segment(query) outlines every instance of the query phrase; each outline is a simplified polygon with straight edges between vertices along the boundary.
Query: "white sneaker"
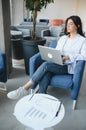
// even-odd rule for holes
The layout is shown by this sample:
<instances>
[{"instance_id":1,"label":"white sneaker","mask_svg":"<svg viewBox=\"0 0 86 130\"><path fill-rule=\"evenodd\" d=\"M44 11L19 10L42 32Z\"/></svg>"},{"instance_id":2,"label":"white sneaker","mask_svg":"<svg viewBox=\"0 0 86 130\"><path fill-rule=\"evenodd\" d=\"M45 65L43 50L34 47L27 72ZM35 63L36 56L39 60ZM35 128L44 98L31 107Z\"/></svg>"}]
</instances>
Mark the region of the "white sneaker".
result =
<instances>
[{"instance_id":1,"label":"white sneaker","mask_svg":"<svg viewBox=\"0 0 86 130\"><path fill-rule=\"evenodd\" d=\"M16 90L12 91L7 94L7 97L14 100L17 99L22 98L24 96L28 95L29 91L28 93L28 90L26 90L22 87L20 87Z\"/></svg>"}]
</instances>

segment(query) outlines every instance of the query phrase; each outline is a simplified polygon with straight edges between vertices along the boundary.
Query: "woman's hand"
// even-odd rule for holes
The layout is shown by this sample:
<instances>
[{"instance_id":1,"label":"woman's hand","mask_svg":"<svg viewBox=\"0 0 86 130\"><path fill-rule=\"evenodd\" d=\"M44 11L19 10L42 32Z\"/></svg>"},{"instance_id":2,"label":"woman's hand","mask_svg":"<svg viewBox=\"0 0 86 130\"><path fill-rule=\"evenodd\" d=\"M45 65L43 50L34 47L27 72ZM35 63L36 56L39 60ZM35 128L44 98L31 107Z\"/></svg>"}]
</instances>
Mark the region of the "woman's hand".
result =
<instances>
[{"instance_id":1,"label":"woman's hand","mask_svg":"<svg viewBox=\"0 0 86 130\"><path fill-rule=\"evenodd\" d=\"M62 58L64 64L65 61L70 59L69 56L63 56Z\"/></svg>"}]
</instances>

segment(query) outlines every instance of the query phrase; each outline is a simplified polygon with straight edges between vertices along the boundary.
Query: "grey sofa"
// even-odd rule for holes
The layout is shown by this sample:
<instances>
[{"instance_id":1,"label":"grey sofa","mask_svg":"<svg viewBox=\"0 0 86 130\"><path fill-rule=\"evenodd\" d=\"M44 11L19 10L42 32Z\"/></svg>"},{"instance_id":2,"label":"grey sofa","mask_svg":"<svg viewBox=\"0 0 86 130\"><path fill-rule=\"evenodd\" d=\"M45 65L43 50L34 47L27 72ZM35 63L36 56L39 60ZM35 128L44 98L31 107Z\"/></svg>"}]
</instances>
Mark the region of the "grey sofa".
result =
<instances>
[{"instance_id":1,"label":"grey sofa","mask_svg":"<svg viewBox=\"0 0 86 130\"><path fill-rule=\"evenodd\" d=\"M17 29L23 33L23 37L24 36L28 35L31 36L31 32L33 27L33 23L31 22L24 22L19 25L15 26L16 28ZM47 22L37 22L36 27L36 36L41 37L41 31L47 29L49 29L49 26Z\"/></svg>"}]
</instances>

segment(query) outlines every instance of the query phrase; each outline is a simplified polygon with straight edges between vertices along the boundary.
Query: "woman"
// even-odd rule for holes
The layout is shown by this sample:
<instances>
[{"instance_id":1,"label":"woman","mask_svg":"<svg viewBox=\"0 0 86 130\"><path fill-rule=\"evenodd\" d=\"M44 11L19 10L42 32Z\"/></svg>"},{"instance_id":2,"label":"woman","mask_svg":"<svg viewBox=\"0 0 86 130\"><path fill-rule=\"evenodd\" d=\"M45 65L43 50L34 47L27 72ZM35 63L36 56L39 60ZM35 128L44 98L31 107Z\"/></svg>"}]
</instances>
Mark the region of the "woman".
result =
<instances>
[{"instance_id":1,"label":"woman","mask_svg":"<svg viewBox=\"0 0 86 130\"><path fill-rule=\"evenodd\" d=\"M74 70L76 63L77 60L86 60L86 39L82 30L82 25L81 20L79 16L72 16L68 17L65 23L65 35L60 38L56 47L56 49L58 49L60 50L62 54L62 58L65 65L63 66L58 65L54 63L48 62L44 62L36 71L28 82L22 87L18 88L18 89L8 93L8 95L7 93L8 98L13 99L17 99L28 94L28 91L31 86L38 83L39 85L39 92L42 93L46 93L47 89L48 86L51 78L53 74L74 74Z\"/></svg>"}]
</instances>

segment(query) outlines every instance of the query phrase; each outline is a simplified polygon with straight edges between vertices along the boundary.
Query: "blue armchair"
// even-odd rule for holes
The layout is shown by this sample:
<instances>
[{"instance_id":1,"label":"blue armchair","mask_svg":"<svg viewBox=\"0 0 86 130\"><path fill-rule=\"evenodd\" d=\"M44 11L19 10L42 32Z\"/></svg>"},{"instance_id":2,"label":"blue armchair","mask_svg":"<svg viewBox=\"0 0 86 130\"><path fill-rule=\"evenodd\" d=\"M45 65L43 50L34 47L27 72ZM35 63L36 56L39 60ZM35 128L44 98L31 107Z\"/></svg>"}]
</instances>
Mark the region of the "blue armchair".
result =
<instances>
[{"instance_id":1,"label":"blue armchair","mask_svg":"<svg viewBox=\"0 0 86 130\"><path fill-rule=\"evenodd\" d=\"M6 57L5 53L0 52L0 82L3 83L4 83L4 88L0 87L0 89L5 90L6 90L6 85L5 84L7 80L7 74L6 61Z\"/></svg>"},{"instance_id":2,"label":"blue armchair","mask_svg":"<svg viewBox=\"0 0 86 130\"><path fill-rule=\"evenodd\" d=\"M84 69L85 63L85 61L77 61L77 62L74 75L54 75L51 80L50 85L50 86L55 87L57 87L65 89L71 89L71 91L70 96L73 101L73 109L75 109L76 101L77 100L80 88L83 76ZM36 70L36 69L45 61L41 59L40 53L35 54L33 57L30 58L30 78ZM56 46L56 42L52 42L50 45L50 47L51 47L55 48ZM34 86L31 88L33 89L36 87Z\"/></svg>"}]
</instances>

